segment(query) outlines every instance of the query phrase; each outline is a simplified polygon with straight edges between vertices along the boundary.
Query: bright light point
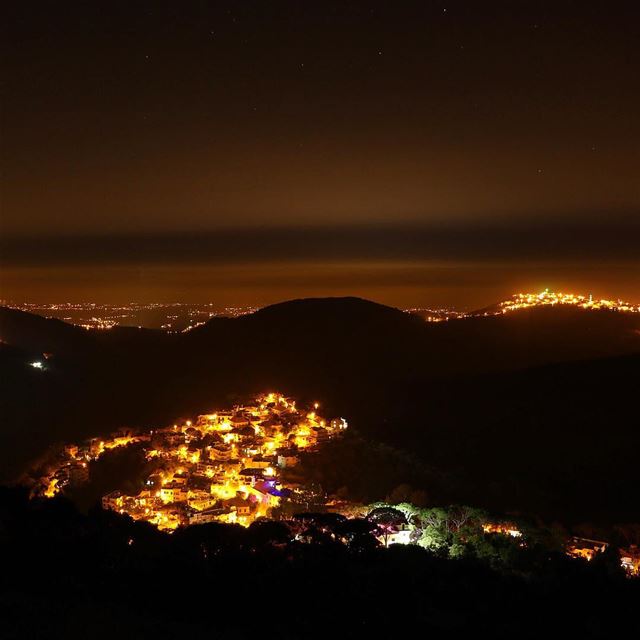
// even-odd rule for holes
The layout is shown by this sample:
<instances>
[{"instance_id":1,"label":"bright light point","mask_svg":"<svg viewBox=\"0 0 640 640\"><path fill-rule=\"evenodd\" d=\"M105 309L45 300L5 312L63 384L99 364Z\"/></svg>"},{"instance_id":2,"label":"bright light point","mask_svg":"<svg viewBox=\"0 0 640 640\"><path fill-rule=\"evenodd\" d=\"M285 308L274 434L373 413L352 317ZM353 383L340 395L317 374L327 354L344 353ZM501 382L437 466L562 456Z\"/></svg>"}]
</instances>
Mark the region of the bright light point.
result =
<instances>
[{"instance_id":1,"label":"bright light point","mask_svg":"<svg viewBox=\"0 0 640 640\"><path fill-rule=\"evenodd\" d=\"M43 362L41 361L34 361L30 363L30 366L37 369L43 369L44 367Z\"/></svg>"}]
</instances>

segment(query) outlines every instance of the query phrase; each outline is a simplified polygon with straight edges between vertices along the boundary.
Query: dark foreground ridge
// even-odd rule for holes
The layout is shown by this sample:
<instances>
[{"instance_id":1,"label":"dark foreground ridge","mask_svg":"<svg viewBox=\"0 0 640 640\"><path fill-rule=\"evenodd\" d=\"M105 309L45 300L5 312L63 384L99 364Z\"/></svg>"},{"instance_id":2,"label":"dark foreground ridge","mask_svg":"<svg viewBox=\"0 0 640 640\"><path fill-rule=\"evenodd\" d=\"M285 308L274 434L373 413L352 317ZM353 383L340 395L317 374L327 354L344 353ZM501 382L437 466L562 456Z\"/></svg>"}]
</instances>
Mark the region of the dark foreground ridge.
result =
<instances>
[{"instance_id":1,"label":"dark foreground ridge","mask_svg":"<svg viewBox=\"0 0 640 640\"><path fill-rule=\"evenodd\" d=\"M640 629L636 613L640 581L625 579L606 553L589 563L557 554L539 545L525 550L507 540L489 554L470 553L453 560L414 546L374 547L365 530L342 531L351 541L345 545L317 532L310 541L307 529L300 542L292 538L292 527L284 522L256 521L247 530L237 525L198 525L167 535L148 524L95 508L83 516L66 499L28 500L24 491L0 489L0 551L3 567L0 589L3 637L121 638L202 636L211 637L347 638L392 637L404 628L453 637L538 638L552 633L585 638L634 637Z\"/></svg>"}]
</instances>

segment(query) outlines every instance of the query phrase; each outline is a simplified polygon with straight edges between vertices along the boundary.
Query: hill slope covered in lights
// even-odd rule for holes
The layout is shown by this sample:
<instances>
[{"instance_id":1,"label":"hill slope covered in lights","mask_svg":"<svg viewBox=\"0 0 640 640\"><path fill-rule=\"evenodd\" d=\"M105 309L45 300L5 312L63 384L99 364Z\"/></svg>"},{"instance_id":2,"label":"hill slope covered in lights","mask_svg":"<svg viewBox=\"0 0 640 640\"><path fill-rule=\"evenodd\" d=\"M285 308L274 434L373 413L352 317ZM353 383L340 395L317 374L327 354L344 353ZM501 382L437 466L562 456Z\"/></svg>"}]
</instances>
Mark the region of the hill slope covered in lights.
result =
<instances>
[{"instance_id":1,"label":"hill slope covered in lights","mask_svg":"<svg viewBox=\"0 0 640 640\"><path fill-rule=\"evenodd\" d=\"M555 292L546 289L539 293L521 293L515 294L508 299L486 308L468 314L472 316L494 315L538 307L571 307L591 311L612 311L622 313L640 313L640 306L618 299L598 299L590 296L569 293Z\"/></svg>"},{"instance_id":2,"label":"hill slope covered in lights","mask_svg":"<svg viewBox=\"0 0 640 640\"><path fill-rule=\"evenodd\" d=\"M402 311L354 298L289 301L234 319L217 318L187 334L166 334L159 331L119 330L92 332L0 308L0 366L5 382L1 398L0 465L6 477L13 476L53 441L72 441L113 431L122 426L154 427L274 388L305 400L319 399L331 414L348 417L356 436L406 450L456 480L455 486L425 487L448 498L491 506L582 514L598 513L604 518L630 519L638 508L630 492L640 439L635 393L640 369L640 314L606 310L590 311L576 305L531 305L517 311L430 324ZM41 351L53 354L38 371L27 364ZM629 513L608 512L613 491ZM357 473L361 455L352 454L345 466ZM402 467L392 477L402 479Z\"/></svg>"}]
</instances>

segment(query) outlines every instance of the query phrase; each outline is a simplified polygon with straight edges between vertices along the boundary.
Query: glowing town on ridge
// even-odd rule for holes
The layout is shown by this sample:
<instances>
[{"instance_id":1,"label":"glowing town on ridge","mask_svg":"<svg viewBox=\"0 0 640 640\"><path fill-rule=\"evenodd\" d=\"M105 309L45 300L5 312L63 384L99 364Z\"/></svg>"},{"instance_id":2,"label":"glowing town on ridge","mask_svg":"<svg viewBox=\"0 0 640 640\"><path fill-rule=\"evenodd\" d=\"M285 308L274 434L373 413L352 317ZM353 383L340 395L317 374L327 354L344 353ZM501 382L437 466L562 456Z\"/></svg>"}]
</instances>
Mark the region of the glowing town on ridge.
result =
<instances>
[{"instance_id":1,"label":"glowing town on ridge","mask_svg":"<svg viewBox=\"0 0 640 640\"><path fill-rule=\"evenodd\" d=\"M496 316L515 311L537 307L562 306L571 306L585 310L608 311L627 313L640 313L640 305L633 305L622 300L594 299L592 295L587 296L560 292L554 292L546 289L539 293L518 293L492 307L485 310L470 312L459 311L444 308L440 309L415 308L405 309L407 313L419 315L428 322L437 322L474 317Z\"/></svg>"},{"instance_id":2,"label":"glowing town on ridge","mask_svg":"<svg viewBox=\"0 0 640 640\"><path fill-rule=\"evenodd\" d=\"M575 306L583 309L616 311L628 313L640 313L640 306L635 306L621 300L595 299L591 296L577 295L550 291L546 289L539 294L525 293L519 293L504 301L499 304L499 314L532 307L547 306Z\"/></svg>"},{"instance_id":3,"label":"glowing town on ridge","mask_svg":"<svg viewBox=\"0 0 640 640\"><path fill-rule=\"evenodd\" d=\"M254 404L200 416L194 421L154 430L145 435L122 434L106 440L94 439L82 446L68 445L48 474L41 480L35 492L50 498L68 485L80 484L88 479L88 464L110 449L143 442L145 458L153 464L155 470L146 480L144 489L134 497L115 491L103 497L102 507L127 514L137 520L145 520L163 529L173 530L179 526L217 521L248 526L256 518L267 515L271 509L278 506L282 498L289 498L296 489L284 486L280 476L283 470L298 464L297 453L301 450L312 449L341 434L348 427L345 419L337 418L328 422L317 414L318 404L308 411L298 409L295 402L279 394L271 393L256 399Z\"/></svg>"},{"instance_id":4,"label":"glowing town on ridge","mask_svg":"<svg viewBox=\"0 0 640 640\"><path fill-rule=\"evenodd\" d=\"M32 490L32 495L49 498L89 480L89 465L110 450L137 444L142 446L145 458L153 470L145 480L143 489L132 497L116 490L102 497L102 507L147 522L169 533L179 527L216 522L248 526L258 518L274 517L274 510L287 503L294 507L301 528L295 539L302 542L311 542L313 537L305 527L316 527L318 534L338 538L321 513L308 513L308 488L286 477L285 471L299 464L299 451L313 451L329 440L340 436L348 426L344 418L336 418L328 422L318 414L318 403L308 410L299 409L294 401L280 394L270 393L255 399L252 404L201 416L196 420L150 431L144 434L120 433L106 439L94 438L80 445L66 445L50 462ZM407 503L394 507L327 501L325 495L321 502L338 519L370 517L389 508L402 518L391 526L379 523L372 529L379 545L414 544L430 547L415 519L420 520L420 510ZM514 522L489 520L485 518L475 523L476 529L486 535L508 536L518 541L519 546L527 546L526 536ZM608 542L572 537L564 544L567 555L589 561L609 547ZM640 575L640 549L631 547L619 550L620 563L629 576ZM469 508L459 507L462 514Z\"/></svg>"}]
</instances>

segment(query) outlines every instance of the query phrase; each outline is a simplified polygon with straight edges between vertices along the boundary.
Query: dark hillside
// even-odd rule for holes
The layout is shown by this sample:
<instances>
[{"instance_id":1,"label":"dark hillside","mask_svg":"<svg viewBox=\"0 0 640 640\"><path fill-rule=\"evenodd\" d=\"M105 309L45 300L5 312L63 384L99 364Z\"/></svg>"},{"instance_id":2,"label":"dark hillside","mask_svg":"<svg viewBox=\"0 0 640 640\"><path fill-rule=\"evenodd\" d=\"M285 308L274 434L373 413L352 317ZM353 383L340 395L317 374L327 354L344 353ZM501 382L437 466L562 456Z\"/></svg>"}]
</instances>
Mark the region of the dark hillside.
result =
<instances>
[{"instance_id":1,"label":"dark hillside","mask_svg":"<svg viewBox=\"0 0 640 640\"><path fill-rule=\"evenodd\" d=\"M34 352L51 352L80 353L84 350L90 348L93 341L93 335L81 328L56 319L46 318L18 310L0 306L0 340L10 345Z\"/></svg>"}]
</instances>

